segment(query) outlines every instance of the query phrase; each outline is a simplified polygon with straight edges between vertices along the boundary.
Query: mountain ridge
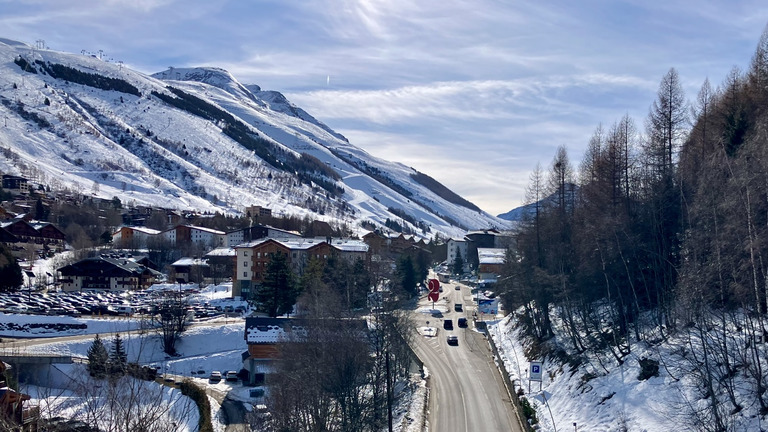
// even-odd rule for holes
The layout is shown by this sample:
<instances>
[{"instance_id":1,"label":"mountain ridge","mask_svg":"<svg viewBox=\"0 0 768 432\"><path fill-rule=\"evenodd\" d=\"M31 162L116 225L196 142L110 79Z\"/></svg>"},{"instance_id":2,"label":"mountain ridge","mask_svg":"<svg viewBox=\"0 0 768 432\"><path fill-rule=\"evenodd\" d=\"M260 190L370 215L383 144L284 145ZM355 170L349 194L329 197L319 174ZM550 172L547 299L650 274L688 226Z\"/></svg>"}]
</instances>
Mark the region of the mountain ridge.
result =
<instances>
[{"instance_id":1,"label":"mountain ridge","mask_svg":"<svg viewBox=\"0 0 768 432\"><path fill-rule=\"evenodd\" d=\"M506 227L505 221L489 215L429 177L409 167L372 156L274 90L263 90L256 84L243 85L226 70L218 68L174 68L148 75L90 56L35 49L22 43L0 38L0 109L5 125L0 132L0 146L6 150L0 160L0 171L50 182L55 189L90 190L92 195L172 208L240 213L246 205L261 205L286 214L305 215L348 223L359 229L362 225L384 227L387 220L398 220L412 233L426 237L438 232L452 237L467 228Z\"/></svg>"}]
</instances>

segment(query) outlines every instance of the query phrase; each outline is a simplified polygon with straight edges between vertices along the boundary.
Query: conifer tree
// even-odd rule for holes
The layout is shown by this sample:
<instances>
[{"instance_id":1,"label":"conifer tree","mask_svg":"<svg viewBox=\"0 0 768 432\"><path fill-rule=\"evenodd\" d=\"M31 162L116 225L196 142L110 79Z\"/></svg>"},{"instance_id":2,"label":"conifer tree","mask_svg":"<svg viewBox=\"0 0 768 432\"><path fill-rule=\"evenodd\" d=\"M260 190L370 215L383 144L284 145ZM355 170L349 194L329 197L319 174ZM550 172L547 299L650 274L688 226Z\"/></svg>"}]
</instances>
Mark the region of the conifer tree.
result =
<instances>
[{"instance_id":1,"label":"conifer tree","mask_svg":"<svg viewBox=\"0 0 768 432\"><path fill-rule=\"evenodd\" d=\"M115 333L112 346L109 355L109 368L110 376L121 376L125 374L127 367L127 356L124 345L119 333Z\"/></svg>"},{"instance_id":2,"label":"conifer tree","mask_svg":"<svg viewBox=\"0 0 768 432\"><path fill-rule=\"evenodd\" d=\"M260 312L265 312L271 317L276 317L291 312L299 294L295 280L295 276L284 254L278 252L272 254L264 275L264 281L253 293L251 302Z\"/></svg>"},{"instance_id":3,"label":"conifer tree","mask_svg":"<svg viewBox=\"0 0 768 432\"><path fill-rule=\"evenodd\" d=\"M97 334L88 350L87 356L89 361L88 368L89 374L96 379L102 379L107 376L109 359L109 355L99 335Z\"/></svg>"},{"instance_id":4,"label":"conifer tree","mask_svg":"<svg viewBox=\"0 0 768 432\"><path fill-rule=\"evenodd\" d=\"M453 273L460 275L463 273L464 264L464 260L461 254L460 250L457 250L455 259L453 265Z\"/></svg>"}]
</instances>

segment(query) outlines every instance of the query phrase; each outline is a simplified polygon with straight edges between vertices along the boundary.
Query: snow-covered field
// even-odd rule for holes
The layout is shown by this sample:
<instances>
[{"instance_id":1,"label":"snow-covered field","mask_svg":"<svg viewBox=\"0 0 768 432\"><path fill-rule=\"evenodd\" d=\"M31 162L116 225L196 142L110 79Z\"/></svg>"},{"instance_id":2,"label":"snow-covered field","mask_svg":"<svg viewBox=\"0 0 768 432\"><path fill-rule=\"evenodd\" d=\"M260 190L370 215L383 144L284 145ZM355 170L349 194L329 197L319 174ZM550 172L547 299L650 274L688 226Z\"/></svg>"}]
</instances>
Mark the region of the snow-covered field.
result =
<instances>
[{"instance_id":1,"label":"snow-covered field","mask_svg":"<svg viewBox=\"0 0 768 432\"><path fill-rule=\"evenodd\" d=\"M245 322L243 318L219 318L199 323L186 331L176 346L181 357L167 357L161 347L161 337L156 330L146 328L146 321L132 318L85 318L8 314L0 314L0 328L7 323L25 324L50 323L86 324L86 328L54 333L50 331L0 331L3 342L0 346L0 359L4 353L26 353L86 357L95 335L99 334L109 350L115 333L145 328L145 331L121 334L129 362L158 366L162 372L191 379L197 384L243 402L248 410L264 401L249 397L250 387L224 380L217 383L208 382L210 371L239 371L243 366L241 354L248 350L244 336ZM402 382L396 392L395 431L418 431L423 423L426 389L422 380L416 377L407 385ZM22 386L21 391L33 396L32 404L54 408L60 416L70 416L85 409L71 390ZM228 286L224 284L203 289L196 299L210 302L212 306L240 304L229 298ZM186 399L178 391L158 385L156 393L161 394L166 403L187 407L179 398ZM88 375L83 364L56 365L62 374L72 377ZM185 413L177 422L179 430L194 431L197 425L197 412L191 419L185 409ZM219 404L210 397L214 430L223 431L224 427ZM51 336L78 336L73 340L43 342ZM29 342L15 342L8 337L37 339ZM161 285L153 289L163 289Z\"/></svg>"}]
</instances>

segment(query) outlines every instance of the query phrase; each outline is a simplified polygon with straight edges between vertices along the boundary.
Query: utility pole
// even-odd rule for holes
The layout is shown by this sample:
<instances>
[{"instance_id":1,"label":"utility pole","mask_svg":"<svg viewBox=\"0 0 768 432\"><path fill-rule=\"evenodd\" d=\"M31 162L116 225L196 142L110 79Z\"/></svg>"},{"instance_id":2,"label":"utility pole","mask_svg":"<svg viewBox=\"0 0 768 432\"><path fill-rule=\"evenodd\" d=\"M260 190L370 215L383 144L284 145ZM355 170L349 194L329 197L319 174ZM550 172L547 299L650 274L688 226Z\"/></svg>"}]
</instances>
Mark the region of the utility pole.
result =
<instances>
[{"instance_id":1,"label":"utility pole","mask_svg":"<svg viewBox=\"0 0 768 432\"><path fill-rule=\"evenodd\" d=\"M390 358L389 351L386 351L386 359L385 359L387 383L387 400L388 422L388 431L393 432L392 402L393 396L391 387L392 385L391 381L390 366Z\"/></svg>"}]
</instances>

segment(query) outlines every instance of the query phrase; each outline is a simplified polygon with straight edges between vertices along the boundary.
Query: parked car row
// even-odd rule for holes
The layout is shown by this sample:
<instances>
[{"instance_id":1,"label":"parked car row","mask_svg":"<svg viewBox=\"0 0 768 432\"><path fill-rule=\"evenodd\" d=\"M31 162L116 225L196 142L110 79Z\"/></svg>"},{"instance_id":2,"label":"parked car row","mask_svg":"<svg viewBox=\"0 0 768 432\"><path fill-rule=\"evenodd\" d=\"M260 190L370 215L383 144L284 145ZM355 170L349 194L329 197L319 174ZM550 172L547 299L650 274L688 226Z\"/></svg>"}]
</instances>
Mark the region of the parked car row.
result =
<instances>
[{"instance_id":1,"label":"parked car row","mask_svg":"<svg viewBox=\"0 0 768 432\"><path fill-rule=\"evenodd\" d=\"M0 312L30 314L79 316L84 315L119 316L130 316L135 314L150 315L156 314L158 310L158 305L164 298L162 292L150 291L129 292L91 291L86 290L74 292L56 292L48 293L36 291L22 291L7 293L0 293ZM242 314L246 310L244 306L213 306L206 302L194 302L188 305L188 310L197 318L218 316L226 313L235 314Z\"/></svg>"},{"instance_id":2,"label":"parked car row","mask_svg":"<svg viewBox=\"0 0 768 432\"><path fill-rule=\"evenodd\" d=\"M236 371L230 370L224 375L219 371L212 371L209 377L209 381L212 383L217 383L224 379L229 382L235 382L239 379L238 375Z\"/></svg>"}]
</instances>

